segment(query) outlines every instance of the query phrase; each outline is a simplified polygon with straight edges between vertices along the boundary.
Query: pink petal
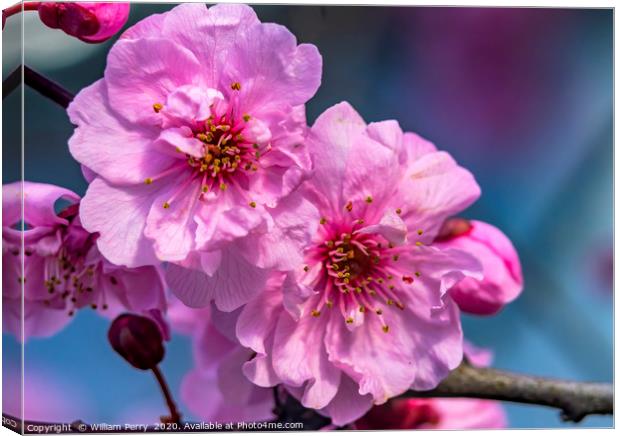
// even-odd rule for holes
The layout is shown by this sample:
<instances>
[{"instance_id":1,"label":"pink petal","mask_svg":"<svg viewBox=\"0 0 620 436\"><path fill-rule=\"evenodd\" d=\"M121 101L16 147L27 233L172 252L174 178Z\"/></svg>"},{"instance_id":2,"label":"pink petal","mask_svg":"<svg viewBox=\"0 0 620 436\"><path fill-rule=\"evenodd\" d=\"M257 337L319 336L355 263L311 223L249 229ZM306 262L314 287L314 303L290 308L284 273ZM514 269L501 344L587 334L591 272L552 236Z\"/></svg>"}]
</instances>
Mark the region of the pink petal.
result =
<instances>
[{"instance_id":1,"label":"pink petal","mask_svg":"<svg viewBox=\"0 0 620 436\"><path fill-rule=\"evenodd\" d=\"M496 401L457 398L451 399L433 399L433 404L440 415L440 422L432 428L441 429L450 429L454 430L469 429L502 429L508 426L507 416L500 402Z\"/></svg>"},{"instance_id":2,"label":"pink petal","mask_svg":"<svg viewBox=\"0 0 620 436\"><path fill-rule=\"evenodd\" d=\"M60 224L67 224L66 220L57 216L54 206L57 200L64 199L72 203L78 202L80 197L72 191L54 185L30 182L14 182L14 183L3 185L2 205L3 215L3 227L10 227L19 222L22 218L22 195L23 197L23 216L26 223L33 227L41 226L44 227L53 227Z\"/></svg>"},{"instance_id":3,"label":"pink petal","mask_svg":"<svg viewBox=\"0 0 620 436\"><path fill-rule=\"evenodd\" d=\"M324 414L330 417L334 426L343 426L352 422L360 418L373 406L372 395L360 395L358 391L360 387L350 377L343 375L341 379L337 394L328 405L323 409L319 410L319 413Z\"/></svg>"},{"instance_id":4,"label":"pink petal","mask_svg":"<svg viewBox=\"0 0 620 436\"><path fill-rule=\"evenodd\" d=\"M108 184L98 177L90 184L86 194L80 205L80 215L84 228L90 232L99 232L100 236L97 240L97 246L104 257L116 264L134 267L158 263L153 250L152 242L143 235L149 210L158 191L151 186L143 185L120 189Z\"/></svg>"},{"instance_id":5,"label":"pink petal","mask_svg":"<svg viewBox=\"0 0 620 436\"><path fill-rule=\"evenodd\" d=\"M305 388L301 401L304 406L316 409L320 409L328 405L337 393L341 372L328 361L323 342L325 331L325 323L311 316L302 317L298 322L285 313L280 316L277 326L272 357L274 370L280 379L284 382L293 386L300 386L305 383Z\"/></svg>"},{"instance_id":6,"label":"pink petal","mask_svg":"<svg viewBox=\"0 0 620 436\"><path fill-rule=\"evenodd\" d=\"M105 74L109 103L116 113L121 115L130 122L145 125L157 125L161 123L162 115L157 113L152 109L155 103L163 104L171 92L184 85L201 85L201 67L195 56L187 49L167 39L159 38L147 38L133 40L125 39L119 40L110 50ZM126 73L131 70L131 74Z\"/></svg>"},{"instance_id":7,"label":"pink petal","mask_svg":"<svg viewBox=\"0 0 620 436\"><path fill-rule=\"evenodd\" d=\"M446 218L463 210L473 203L480 195L480 189L473 177L468 171L457 165L450 155L444 152L426 154L410 163L400 189L393 197L392 206L403 210L401 217L407 224L411 232L423 231L423 235L419 239L426 243L432 242L440 226Z\"/></svg>"},{"instance_id":8,"label":"pink petal","mask_svg":"<svg viewBox=\"0 0 620 436\"><path fill-rule=\"evenodd\" d=\"M194 220L195 209L200 193L200 184L191 182L183 189L184 181L179 180L167 189L163 190L161 194L156 197L148 213L144 235L154 241L153 247L158 258L167 261L180 261L186 258L194 246L194 242L196 227ZM189 173L186 177L191 178Z\"/></svg>"},{"instance_id":9,"label":"pink petal","mask_svg":"<svg viewBox=\"0 0 620 436\"><path fill-rule=\"evenodd\" d=\"M319 214L314 205L298 194L292 194L279 203L278 207L269 211L275 223L268 232L256 232L240 241L240 246L243 254L249 262L263 268L275 268L279 270L290 270L302 264L303 260L303 250L315 233L319 222Z\"/></svg>"},{"instance_id":10,"label":"pink petal","mask_svg":"<svg viewBox=\"0 0 620 436\"><path fill-rule=\"evenodd\" d=\"M129 184L143 183L147 177L152 177L166 169L175 162L173 158L154 149L152 144L157 136L157 130L147 126L127 126L110 106L104 82L100 80L79 92L67 110L70 119L77 127L69 142L69 149L74 158L94 172L99 174L112 183Z\"/></svg>"},{"instance_id":11,"label":"pink petal","mask_svg":"<svg viewBox=\"0 0 620 436\"><path fill-rule=\"evenodd\" d=\"M318 117L313 126L307 142L307 146L314 161L314 171L313 176L309 183L310 188L320 209L338 208L345 203L342 199L343 183L349 155L357 139L365 129L364 121L348 102L343 102L329 108Z\"/></svg>"},{"instance_id":12,"label":"pink petal","mask_svg":"<svg viewBox=\"0 0 620 436\"><path fill-rule=\"evenodd\" d=\"M166 279L171 289L180 300L191 307L205 307L212 299L220 310L229 312L248 302L252 298L263 288L268 276L268 271L256 267L248 263L234 251L230 250L222 253L221 265L211 278L200 271L190 270L172 264L168 266L166 273Z\"/></svg>"},{"instance_id":13,"label":"pink petal","mask_svg":"<svg viewBox=\"0 0 620 436\"><path fill-rule=\"evenodd\" d=\"M407 238L407 228L405 224L395 212L389 209L383 216L378 224L366 226L356 231L355 233L373 234L379 234L389 241L396 245L400 245L406 242Z\"/></svg>"},{"instance_id":14,"label":"pink petal","mask_svg":"<svg viewBox=\"0 0 620 436\"><path fill-rule=\"evenodd\" d=\"M402 139L401 161L402 165L418 159L422 156L431 153L436 152L437 148L430 142L426 140L417 134L412 132L405 132Z\"/></svg>"},{"instance_id":15,"label":"pink petal","mask_svg":"<svg viewBox=\"0 0 620 436\"><path fill-rule=\"evenodd\" d=\"M222 59L227 65L220 80L220 87L231 92L230 84L238 82L241 86L239 97L248 113L258 115L261 111L281 104L298 105L303 104L315 94L321 82L322 60L316 46L309 44L298 45L295 36L283 26L272 23L264 23L248 27L239 33L228 53L227 59Z\"/></svg>"},{"instance_id":16,"label":"pink petal","mask_svg":"<svg viewBox=\"0 0 620 436\"><path fill-rule=\"evenodd\" d=\"M166 15L163 27L163 35L186 49L191 50L201 65L201 73L207 80L207 84L214 89L219 84L220 62L227 63L231 58L230 50L241 32L260 22L252 8L246 5L220 4L207 9L204 4L188 4L178 5ZM230 87L231 82L226 84L226 88Z\"/></svg>"}]
</instances>

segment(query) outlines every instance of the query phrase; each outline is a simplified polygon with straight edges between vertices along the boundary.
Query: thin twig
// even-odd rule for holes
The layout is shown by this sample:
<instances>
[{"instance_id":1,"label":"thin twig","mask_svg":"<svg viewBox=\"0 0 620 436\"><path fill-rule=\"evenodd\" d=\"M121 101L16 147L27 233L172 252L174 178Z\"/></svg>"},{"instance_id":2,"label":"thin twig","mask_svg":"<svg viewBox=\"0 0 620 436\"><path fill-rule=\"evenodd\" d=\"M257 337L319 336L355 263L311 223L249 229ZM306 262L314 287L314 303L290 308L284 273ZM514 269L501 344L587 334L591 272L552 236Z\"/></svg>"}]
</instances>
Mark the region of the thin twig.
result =
<instances>
[{"instance_id":1,"label":"thin twig","mask_svg":"<svg viewBox=\"0 0 620 436\"><path fill-rule=\"evenodd\" d=\"M22 74L22 69L21 65L11 72L7 78L3 81L2 94L3 101L9 95L18 87L21 82Z\"/></svg>"},{"instance_id":2,"label":"thin twig","mask_svg":"<svg viewBox=\"0 0 620 436\"><path fill-rule=\"evenodd\" d=\"M46 97L57 103L66 109L75 96L63 87L27 66L24 66L24 83ZM21 70L22 66L20 64L3 82L3 100L17 88L21 81Z\"/></svg>"},{"instance_id":3,"label":"thin twig","mask_svg":"<svg viewBox=\"0 0 620 436\"><path fill-rule=\"evenodd\" d=\"M61 86L25 65L24 68L24 83L51 100L57 103L64 108L67 108L70 103L74 98L74 95Z\"/></svg>"},{"instance_id":4,"label":"thin twig","mask_svg":"<svg viewBox=\"0 0 620 436\"><path fill-rule=\"evenodd\" d=\"M181 416L178 411L167 383L165 379L158 366L154 366L152 370L159 384L170 412L170 416L165 418L169 418L169 423L181 424Z\"/></svg>"},{"instance_id":5,"label":"thin twig","mask_svg":"<svg viewBox=\"0 0 620 436\"><path fill-rule=\"evenodd\" d=\"M603 383L584 383L512 373L489 368L478 368L463 363L445 379L433 390L420 392L416 391L409 391L402 397L457 397L489 399L539 405L552 407L562 410L562 420L568 421L579 422L587 415L598 414L606 415L613 414L613 385Z\"/></svg>"}]
</instances>

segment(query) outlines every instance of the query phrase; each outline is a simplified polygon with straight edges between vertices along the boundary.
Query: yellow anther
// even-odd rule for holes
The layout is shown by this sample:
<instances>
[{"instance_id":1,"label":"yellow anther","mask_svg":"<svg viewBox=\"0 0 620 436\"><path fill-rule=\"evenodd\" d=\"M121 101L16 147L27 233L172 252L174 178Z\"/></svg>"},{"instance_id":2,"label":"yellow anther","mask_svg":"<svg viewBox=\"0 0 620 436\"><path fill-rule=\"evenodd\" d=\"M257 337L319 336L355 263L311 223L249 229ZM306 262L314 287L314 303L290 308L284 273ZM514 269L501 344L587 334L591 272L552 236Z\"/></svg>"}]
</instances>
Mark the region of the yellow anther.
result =
<instances>
[{"instance_id":1,"label":"yellow anther","mask_svg":"<svg viewBox=\"0 0 620 436\"><path fill-rule=\"evenodd\" d=\"M257 144L255 143L251 146L255 149L259 149L261 147Z\"/></svg>"},{"instance_id":2,"label":"yellow anther","mask_svg":"<svg viewBox=\"0 0 620 436\"><path fill-rule=\"evenodd\" d=\"M163 208L166 209L170 208L170 203L168 202L164 202L163 204Z\"/></svg>"},{"instance_id":3,"label":"yellow anther","mask_svg":"<svg viewBox=\"0 0 620 436\"><path fill-rule=\"evenodd\" d=\"M153 104L153 110L157 113L158 113L163 109L163 105L160 103L157 103Z\"/></svg>"},{"instance_id":4,"label":"yellow anther","mask_svg":"<svg viewBox=\"0 0 620 436\"><path fill-rule=\"evenodd\" d=\"M256 151L258 152L255 152L255 155L256 159L259 159L261 155L260 152Z\"/></svg>"},{"instance_id":5,"label":"yellow anther","mask_svg":"<svg viewBox=\"0 0 620 436\"><path fill-rule=\"evenodd\" d=\"M385 281L381 278L379 278L378 280L377 278L377 283L381 284Z\"/></svg>"},{"instance_id":6,"label":"yellow anther","mask_svg":"<svg viewBox=\"0 0 620 436\"><path fill-rule=\"evenodd\" d=\"M207 193L209 189L209 187L205 185L203 185L201 189L201 190L203 193Z\"/></svg>"},{"instance_id":7,"label":"yellow anther","mask_svg":"<svg viewBox=\"0 0 620 436\"><path fill-rule=\"evenodd\" d=\"M397 255L393 255L393 259L394 261L398 261L399 259L399 255L395 254Z\"/></svg>"},{"instance_id":8,"label":"yellow anther","mask_svg":"<svg viewBox=\"0 0 620 436\"><path fill-rule=\"evenodd\" d=\"M376 292L375 291L371 289L371 290L368 291L369 295L371 296L375 296L376 294Z\"/></svg>"},{"instance_id":9,"label":"yellow anther","mask_svg":"<svg viewBox=\"0 0 620 436\"><path fill-rule=\"evenodd\" d=\"M396 212L396 214L400 215L402 213L402 209L401 208L397 208L395 212Z\"/></svg>"},{"instance_id":10,"label":"yellow anther","mask_svg":"<svg viewBox=\"0 0 620 436\"><path fill-rule=\"evenodd\" d=\"M334 246L334 242L330 240L331 241L327 241L326 244L329 248L332 248Z\"/></svg>"},{"instance_id":11,"label":"yellow anther","mask_svg":"<svg viewBox=\"0 0 620 436\"><path fill-rule=\"evenodd\" d=\"M196 136L199 140L204 142L208 142L208 136L206 134L202 133L198 133Z\"/></svg>"},{"instance_id":12,"label":"yellow anther","mask_svg":"<svg viewBox=\"0 0 620 436\"><path fill-rule=\"evenodd\" d=\"M395 288L395 286L393 285L389 285L388 288L390 290L394 290Z\"/></svg>"},{"instance_id":13,"label":"yellow anther","mask_svg":"<svg viewBox=\"0 0 620 436\"><path fill-rule=\"evenodd\" d=\"M346 318L345 322L348 324L352 324L354 322L353 318L349 317L347 318Z\"/></svg>"},{"instance_id":14,"label":"yellow anther","mask_svg":"<svg viewBox=\"0 0 620 436\"><path fill-rule=\"evenodd\" d=\"M328 300L327 299L326 303L325 303L328 308L332 308L334 303L332 301Z\"/></svg>"},{"instance_id":15,"label":"yellow anther","mask_svg":"<svg viewBox=\"0 0 620 436\"><path fill-rule=\"evenodd\" d=\"M416 241L416 246L423 246L424 244L420 241Z\"/></svg>"},{"instance_id":16,"label":"yellow anther","mask_svg":"<svg viewBox=\"0 0 620 436\"><path fill-rule=\"evenodd\" d=\"M364 224L364 220L363 219L359 219L358 218L357 223L360 225Z\"/></svg>"},{"instance_id":17,"label":"yellow anther","mask_svg":"<svg viewBox=\"0 0 620 436\"><path fill-rule=\"evenodd\" d=\"M390 306L394 304L394 301L391 299L389 299L386 301L387 305L391 305Z\"/></svg>"},{"instance_id":18,"label":"yellow anther","mask_svg":"<svg viewBox=\"0 0 620 436\"><path fill-rule=\"evenodd\" d=\"M145 182L145 184L149 185L153 183L153 179L151 178L146 178L144 182Z\"/></svg>"},{"instance_id":19,"label":"yellow anther","mask_svg":"<svg viewBox=\"0 0 620 436\"><path fill-rule=\"evenodd\" d=\"M243 116L243 120L246 122L248 122L251 118L249 114L244 114Z\"/></svg>"},{"instance_id":20,"label":"yellow anther","mask_svg":"<svg viewBox=\"0 0 620 436\"><path fill-rule=\"evenodd\" d=\"M359 310L361 313L365 313L366 312L366 308L365 306L361 306L360 305Z\"/></svg>"},{"instance_id":21,"label":"yellow anther","mask_svg":"<svg viewBox=\"0 0 620 436\"><path fill-rule=\"evenodd\" d=\"M369 204L373 202L373 198L370 196L369 196L365 199L366 203L368 203Z\"/></svg>"},{"instance_id":22,"label":"yellow anther","mask_svg":"<svg viewBox=\"0 0 620 436\"><path fill-rule=\"evenodd\" d=\"M382 325L382 329L384 333L388 333L389 331L389 327L388 325L384 325L383 327Z\"/></svg>"},{"instance_id":23,"label":"yellow anther","mask_svg":"<svg viewBox=\"0 0 620 436\"><path fill-rule=\"evenodd\" d=\"M235 82L231 84L231 89L234 90L239 91L241 88L241 84L239 82Z\"/></svg>"},{"instance_id":24,"label":"yellow anther","mask_svg":"<svg viewBox=\"0 0 620 436\"><path fill-rule=\"evenodd\" d=\"M420 230L417 230L417 234L421 236L423 234L423 230L422 229L418 229Z\"/></svg>"},{"instance_id":25,"label":"yellow anther","mask_svg":"<svg viewBox=\"0 0 620 436\"><path fill-rule=\"evenodd\" d=\"M383 313L382 309L378 309L374 312L378 315L382 315Z\"/></svg>"},{"instance_id":26,"label":"yellow anther","mask_svg":"<svg viewBox=\"0 0 620 436\"><path fill-rule=\"evenodd\" d=\"M320 220L320 224L323 225L327 222L327 219L324 217L323 216Z\"/></svg>"},{"instance_id":27,"label":"yellow anther","mask_svg":"<svg viewBox=\"0 0 620 436\"><path fill-rule=\"evenodd\" d=\"M315 317L319 317L320 315L320 311L316 310L312 310L311 313L312 316Z\"/></svg>"},{"instance_id":28,"label":"yellow anther","mask_svg":"<svg viewBox=\"0 0 620 436\"><path fill-rule=\"evenodd\" d=\"M339 269L339 265L337 263L333 263L332 266L332 267L334 270L338 270Z\"/></svg>"},{"instance_id":29,"label":"yellow anther","mask_svg":"<svg viewBox=\"0 0 620 436\"><path fill-rule=\"evenodd\" d=\"M220 190L225 191L227 189L227 185L226 184L222 182L219 186Z\"/></svg>"},{"instance_id":30,"label":"yellow anther","mask_svg":"<svg viewBox=\"0 0 620 436\"><path fill-rule=\"evenodd\" d=\"M253 208L256 208L256 202L253 201L248 204Z\"/></svg>"},{"instance_id":31,"label":"yellow anther","mask_svg":"<svg viewBox=\"0 0 620 436\"><path fill-rule=\"evenodd\" d=\"M415 276L419 278L421 275L421 273L419 272L415 272Z\"/></svg>"},{"instance_id":32,"label":"yellow anther","mask_svg":"<svg viewBox=\"0 0 620 436\"><path fill-rule=\"evenodd\" d=\"M362 293L362 288L360 287L356 287L355 290L358 294Z\"/></svg>"}]
</instances>

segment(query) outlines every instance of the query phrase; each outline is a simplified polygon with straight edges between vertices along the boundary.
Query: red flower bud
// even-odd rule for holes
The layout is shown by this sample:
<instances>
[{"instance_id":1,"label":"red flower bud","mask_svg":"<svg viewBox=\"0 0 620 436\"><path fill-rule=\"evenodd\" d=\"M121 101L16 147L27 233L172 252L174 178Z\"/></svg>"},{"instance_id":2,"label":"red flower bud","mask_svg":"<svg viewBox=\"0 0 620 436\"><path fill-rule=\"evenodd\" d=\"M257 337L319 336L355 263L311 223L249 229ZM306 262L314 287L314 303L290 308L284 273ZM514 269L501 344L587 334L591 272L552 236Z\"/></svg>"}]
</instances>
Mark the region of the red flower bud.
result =
<instances>
[{"instance_id":1,"label":"red flower bud","mask_svg":"<svg viewBox=\"0 0 620 436\"><path fill-rule=\"evenodd\" d=\"M147 317L131 314L123 314L116 318L112 323L108 332L108 339L114 350L118 353L133 366L142 370L154 369L163 359L165 351L163 345L163 339L161 331L156 322Z\"/></svg>"},{"instance_id":2,"label":"red flower bud","mask_svg":"<svg viewBox=\"0 0 620 436\"><path fill-rule=\"evenodd\" d=\"M61 2L41 2L38 9L40 18L44 24L52 28L57 28L62 30L66 33L88 43L104 42L122 29L129 16L129 3L99 3L81 2L77 3Z\"/></svg>"}]
</instances>

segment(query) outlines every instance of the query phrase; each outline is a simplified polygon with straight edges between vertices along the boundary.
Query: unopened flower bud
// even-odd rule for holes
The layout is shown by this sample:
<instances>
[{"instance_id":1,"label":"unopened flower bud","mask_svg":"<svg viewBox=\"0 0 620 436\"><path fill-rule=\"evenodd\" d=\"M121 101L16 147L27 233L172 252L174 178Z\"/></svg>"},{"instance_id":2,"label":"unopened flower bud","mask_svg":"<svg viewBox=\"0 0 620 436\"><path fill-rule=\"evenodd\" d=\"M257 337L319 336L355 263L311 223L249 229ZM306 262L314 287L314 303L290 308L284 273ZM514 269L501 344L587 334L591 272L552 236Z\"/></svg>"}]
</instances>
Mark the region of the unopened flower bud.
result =
<instances>
[{"instance_id":1,"label":"unopened flower bud","mask_svg":"<svg viewBox=\"0 0 620 436\"><path fill-rule=\"evenodd\" d=\"M462 280L450 290L451 296L463 311L480 315L489 315L495 313L518 296L523 289L523 280L519 258L515 249L508 237L495 227L483 222L458 218L453 218L445 221L437 236L433 245L446 249L454 249L466 252L475 257L483 267L483 280L467 277Z\"/></svg>"},{"instance_id":2,"label":"unopened flower bud","mask_svg":"<svg viewBox=\"0 0 620 436\"><path fill-rule=\"evenodd\" d=\"M156 322L148 317L132 314L123 314L116 318L112 323L108 332L108 338L110 343L114 349L118 353L133 366L142 370L146 370L154 368L162 361L165 351L163 345L163 339L161 331Z\"/></svg>"},{"instance_id":3,"label":"unopened flower bud","mask_svg":"<svg viewBox=\"0 0 620 436\"><path fill-rule=\"evenodd\" d=\"M129 3L69 2L41 2L38 10L40 18L44 24L52 28L61 29L66 33L88 43L96 43L105 41L122 29L128 19L130 7Z\"/></svg>"}]
</instances>

